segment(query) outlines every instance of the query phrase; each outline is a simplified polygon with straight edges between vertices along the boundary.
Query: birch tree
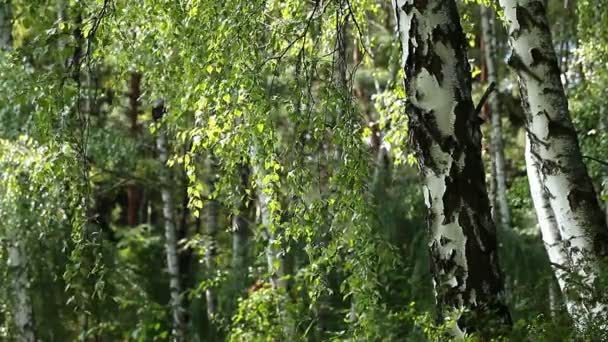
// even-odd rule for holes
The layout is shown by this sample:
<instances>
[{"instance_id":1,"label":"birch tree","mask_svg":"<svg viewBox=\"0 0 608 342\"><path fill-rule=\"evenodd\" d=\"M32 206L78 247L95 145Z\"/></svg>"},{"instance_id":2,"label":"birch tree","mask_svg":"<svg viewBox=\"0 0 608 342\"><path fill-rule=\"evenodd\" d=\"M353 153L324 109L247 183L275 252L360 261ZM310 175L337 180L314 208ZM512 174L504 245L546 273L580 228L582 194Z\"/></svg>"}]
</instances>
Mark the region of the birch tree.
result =
<instances>
[{"instance_id":1,"label":"birch tree","mask_svg":"<svg viewBox=\"0 0 608 342\"><path fill-rule=\"evenodd\" d=\"M245 163L241 163L238 172L238 182L237 189L238 199L237 210L233 213L232 220L232 264L234 275L234 282L235 290L239 293L245 286L244 282L247 277L246 261L248 252L249 236L249 227L247 214L248 212L248 198L246 192L247 187L249 183L250 173L249 167Z\"/></svg>"},{"instance_id":2,"label":"birch tree","mask_svg":"<svg viewBox=\"0 0 608 342\"><path fill-rule=\"evenodd\" d=\"M161 126L157 133L156 141L157 149L159 154L160 168L161 195L163 203L163 214L165 233L165 243L167 267L169 275L170 287L170 304L172 316L172 333L174 341L186 341L186 330L184 314L185 310L182 303L181 293L182 289L180 279L179 261L177 251L177 243L174 212L175 214L175 205L171 191L171 180L170 171L167 165L169 155L166 134ZM162 101L154 105L153 111L153 118L159 123L166 110Z\"/></svg>"},{"instance_id":3,"label":"birch tree","mask_svg":"<svg viewBox=\"0 0 608 342\"><path fill-rule=\"evenodd\" d=\"M273 290L281 288L286 290L287 286L285 280L282 279L285 267L283 257L281 256L280 241L277 241L276 227L274 224L270 206L271 196L267 191L268 185L264 180L265 176L262 166L258 164L257 159L256 147L250 147L250 156L252 163L252 170L254 181L256 187L257 203L261 227L267 240L266 245L266 258L268 271L270 275L270 282Z\"/></svg>"},{"instance_id":4,"label":"birch tree","mask_svg":"<svg viewBox=\"0 0 608 342\"><path fill-rule=\"evenodd\" d=\"M435 0L423 1L393 0L397 26L402 48L402 57L405 87L408 97L406 109L409 117L409 132L424 181L423 192L428 209L429 243L436 300L442 316L447 318L453 311L463 308L470 310L470 314L458 320L454 334L460 334L462 329L482 332L485 319L492 317L505 324L510 324L510 315L503 301L503 280L498 268L496 244L496 231L491 216L481 156L481 136L478 120L471 97L471 77L466 51L466 40L461 26L455 1Z\"/></svg>"},{"instance_id":5,"label":"birch tree","mask_svg":"<svg viewBox=\"0 0 608 342\"><path fill-rule=\"evenodd\" d=\"M554 213L549 202L548 194L543 189L540 172L537 164L533 162L533 158L530 147L530 141L526 137L526 142L525 157L527 165L527 174L529 182L531 195L536 212L538 222L542 239L561 291L564 295L564 299L568 312L572 314L580 309L575 301L573 301L567 293L567 289L569 285L569 280L568 273L572 266L565 243L562 239Z\"/></svg>"},{"instance_id":6,"label":"birch tree","mask_svg":"<svg viewBox=\"0 0 608 342\"><path fill-rule=\"evenodd\" d=\"M594 189L581 155L577 134L569 114L568 103L560 78L560 71L554 49L544 1L534 0L500 0L508 28L509 42L512 48L512 52L508 62L518 75L523 108L527 116L526 124L529 143L529 156L526 160L527 167L538 170L544 194L535 194L546 198L553 212L558 229L572 263L573 273L582 277L585 286L592 287L597 275L598 262L605 256L608 246L608 229ZM596 315L605 310L605 305L597 302L588 294L583 296L589 310L579 313ZM541 218L545 209L536 205L542 201L535 200L536 210ZM535 179L530 179L531 186Z\"/></svg>"},{"instance_id":7,"label":"birch tree","mask_svg":"<svg viewBox=\"0 0 608 342\"><path fill-rule=\"evenodd\" d=\"M496 188L495 194L496 198L495 201L497 206L495 216L496 222L500 224L503 228L509 228L511 224L510 214L508 205L506 179L504 147L499 99L495 92L490 94L488 101L490 109L492 129L491 142L491 149L493 168L495 171L495 180ZM496 63L496 38L494 12L485 6L481 6L481 15L482 37L484 44L484 57L487 70L488 82L494 84L498 87L498 81Z\"/></svg>"}]
</instances>

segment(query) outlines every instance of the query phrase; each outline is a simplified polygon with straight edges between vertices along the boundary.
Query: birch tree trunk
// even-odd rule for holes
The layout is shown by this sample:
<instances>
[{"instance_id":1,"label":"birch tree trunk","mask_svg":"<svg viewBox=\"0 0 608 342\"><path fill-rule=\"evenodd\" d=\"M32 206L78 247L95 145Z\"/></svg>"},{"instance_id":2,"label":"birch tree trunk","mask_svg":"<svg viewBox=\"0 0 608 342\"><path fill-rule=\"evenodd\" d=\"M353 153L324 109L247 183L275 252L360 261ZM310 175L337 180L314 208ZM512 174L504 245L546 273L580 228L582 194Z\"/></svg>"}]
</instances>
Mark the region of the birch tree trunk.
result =
<instances>
[{"instance_id":1,"label":"birch tree trunk","mask_svg":"<svg viewBox=\"0 0 608 342\"><path fill-rule=\"evenodd\" d=\"M28 271L29 259L24 247L25 239L19 233L24 227L19 226L11 227L7 235L7 246L8 260L7 264L11 278L11 287L14 295L13 302L14 307L12 312L16 331L16 338L18 341L31 342L35 341L33 314L33 306L29 292L30 286ZM11 50L13 41L12 36L12 9L10 0L0 4L0 49L7 52ZM0 58L4 57L0 53Z\"/></svg>"},{"instance_id":2,"label":"birch tree trunk","mask_svg":"<svg viewBox=\"0 0 608 342\"><path fill-rule=\"evenodd\" d=\"M598 260L607 254L608 246L608 229L594 189L581 155L576 132L571 120L567 100L560 78L560 72L553 45L544 2L537 0L500 0L508 27L509 42L513 50L509 63L518 74L523 107L527 115L526 121L532 161L538 165L540 181L546 194L575 272L583 278L585 285L591 288L596 277ZM605 305L593 302L592 295L583 295L592 315L605 311Z\"/></svg>"},{"instance_id":3,"label":"birch tree trunk","mask_svg":"<svg viewBox=\"0 0 608 342\"><path fill-rule=\"evenodd\" d=\"M575 302L569 298L567 289L569 281L569 273L572 269L572 264L567 251L566 245L562 239L554 213L549 201L549 197L545 190L544 190L539 169L540 165L534 161L530 147L530 140L527 136L525 155L527 174L530 186L531 195L535 209L542 239L559 286L564 298L568 312L573 315L580 309Z\"/></svg>"},{"instance_id":4,"label":"birch tree trunk","mask_svg":"<svg viewBox=\"0 0 608 342\"><path fill-rule=\"evenodd\" d=\"M166 134L163 127L160 127L157 132L156 143L159 156L160 170L161 195L163 203L163 214L165 230L165 241L167 265L169 275L170 287L170 303L172 314L173 325L172 330L173 340L180 342L186 340L186 328L184 315L185 311L182 302L179 263L177 251L177 244L175 222L175 205L173 200L171 191L172 187L171 175L167 163L169 154L167 144ZM156 104L153 110L153 117L158 124L165 112L164 104L161 102Z\"/></svg>"},{"instance_id":5,"label":"birch tree trunk","mask_svg":"<svg viewBox=\"0 0 608 342\"><path fill-rule=\"evenodd\" d=\"M488 99L492 124L491 147L493 170L495 170L495 201L497 206L494 220L504 228L509 228L511 224L510 212L508 207L505 166L504 144L503 142L501 117L499 100L496 92L493 92ZM481 5L482 38L484 43L484 55L487 72L488 81L490 84L495 83L498 89L498 81L496 65L496 38L494 12L491 9Z\"/></svg>"},{"instance_id":6,"label":"birch tree trunk","mask_svg":"<svg viewBox=\"0 0 608 342\"><path fill-rule=\"evenodd\" d=\"M246 261L248 250L248 230L249 230L247 217L248 205L248 199L245 190L249 183L249 167L243 163L239 169L239 193L240 195L237 214L236 212L232 218L232 260L233 272L235 272L235 289L239 292L246 285L244 284L247 274L246 265Z\"/></svg>"},{"instance_id":7,"label":"birch tree trunk","mask_svg":"<svg viewBox=\"0 0 608 342\"><path fill-rule=\"evenodd\" d=\"M211 196L215 190L216 176L217 178L216 171L217 172L215 159L212 155L209 159L209 179L208 183L210 195L207 205L207 227L206 231L207 235L207 240L204 260L208 276L212 278L215 277L216 267L216 259L218 252L218 243L217 239L218 225L218 202L213 198ZM214 287L208 287L205 291L207 311L207 315L211 323L217 312L217 296L216 296Z\"/></svg>"},{"instance_id":8,"label":"birch tree trunk","mask_svg":"<svg viewBox=\"0 0 608 342\"><path fill-rule=\"evenodd\" d=\"M287 284L283 278L285 270L285 259L280 255L281 248L277 239L277 235L275 231L276 227L271 226L273 225L270 208L271 196L263 190L267 187L264 181L265 175L256 158L257 151L253 146L250 150L250 156L253 167L252 166L253 175L256 186L256 193L258 201L259 218L263 229L267 239L266 253L267 265L270 276L270 282L273 289L287 289Z\"/></svg>"},{"instance_id":9,"label":"birch tree trunk","mask_svg":"<svg viewBox=\"0 0 608 342\"><path fill-rule=\"evenodd\" d=\"M402 47L402 57L408 103L407 108L411 140L424 180L424 196L428 209L429 243L436 300L441 316L447 319L456 309L467 308L469 313L461 317L454 328L454 335L460 335L464 329L484 335L489 333L483 329L491 318L503 324L510 324L510 315L503 301L503 280L498 268L497 257L496 231L491 216L481 156L481 136L478 119L472 102L470 68L466 53L466 40L461 26L455 1L441 0L418 1L410 0L393 0L397 25Z\"/></svg>"}]
</instances>

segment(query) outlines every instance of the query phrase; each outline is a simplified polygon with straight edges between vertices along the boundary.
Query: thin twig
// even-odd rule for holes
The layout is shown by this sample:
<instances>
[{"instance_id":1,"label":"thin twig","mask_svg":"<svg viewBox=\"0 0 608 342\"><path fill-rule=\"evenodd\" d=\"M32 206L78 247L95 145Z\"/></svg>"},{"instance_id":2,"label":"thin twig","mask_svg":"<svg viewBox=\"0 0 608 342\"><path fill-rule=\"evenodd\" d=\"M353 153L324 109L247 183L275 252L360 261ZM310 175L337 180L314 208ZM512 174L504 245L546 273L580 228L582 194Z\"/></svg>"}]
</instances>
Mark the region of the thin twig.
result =
<instances>
[{"instance_id":1,"label":"thin twig","mask_svg":"<svg viewBox=\"0 0 608 342\"><path fill-rule=\"evenodd\" d=\"M495 90L496 84L495 82L491 82L490 84L484 93L477 106L475 109L475 116L478 117L481 112L482 109L485 104L491 93Z\"/></svg>"},{"instance_id":2,"label":"thin twig","mask_svg":"<svg viewBox=\"0 0 608 342\"><path fill-rule=\"evenodd\" d=\"M352 15L353 22L358 32L358 37L360 41L362 47L366 54L373 58L374 56L372 52L368 50L364 42L363 41L363 33L358 23L350 2L350 0L346 0L346 2L348 6L351 17Z\"/></svg>"},{"instance_id":3,"label":"thin twig","mask_svg":"<svg viewBox=\"0 0 608 342\"><path fill-rule=\"evenodd\" d=\"M596 162L604 166L608 167L608 162L601 160L591 156L588 156L584 155L583 157L584 159L588 159Z\"/></svg>"},{"instance_id":4,"label":"thin twig","mask_svg":"<svg viewBox=\"0 0 608 342\"><path fill-rule=\"evenodd\" d=\"M287 46L279 55L270 57L265 60L259 67L262 67L271 60L275 60L280 61L295 44L302 39L306 37L307 34L313 20L316 12L318 9L319 2L317 1L307 21L304 31L293 40Z\"/></svg>"}]
</instances>

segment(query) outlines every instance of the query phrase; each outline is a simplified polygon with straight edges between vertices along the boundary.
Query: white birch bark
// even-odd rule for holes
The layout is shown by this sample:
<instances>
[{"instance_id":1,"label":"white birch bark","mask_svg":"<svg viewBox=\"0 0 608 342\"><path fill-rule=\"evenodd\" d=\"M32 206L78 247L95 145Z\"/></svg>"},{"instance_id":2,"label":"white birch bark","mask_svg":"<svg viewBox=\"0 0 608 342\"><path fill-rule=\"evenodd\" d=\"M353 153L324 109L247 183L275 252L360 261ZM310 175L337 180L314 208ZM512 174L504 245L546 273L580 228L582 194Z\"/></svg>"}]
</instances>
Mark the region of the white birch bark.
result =
<instances>
[{"instance_id":1,"label":"white birch bark","mask_svg":"<svg viewBox=\"0 0 608 342\"><path fill-rule=\"evenodd\" d=\"M599 259L607 254L608 246L608 231L604 216L599 206L596 194L581 155L576 132L571 120L567 100L560 78L560 72L543 1L533 0L500 0L508 28L509 42L513 50L509 63L518 73L523 106L527 114L526 122L530 147L530 153L538 167L541 183L545 191L562 239L566 247L575 272L584 278L584 282L588 287L592 287L596 274L596 267ZM582 295L589 301L590 313L598 314L606 308L603 304L593 302L590 295Z\"/></svg>"},{"instance_id":2,"label":"white birch bark","mask_svg":"<svg viewBox=\"0 0 608 342\"><path fill-rule=\"evenodd\" d=\"M539 165L534 159L531 152L529 138L526 138L526 142L525 159L531 195L535 209L542 239L560 289L564 295L564 299L567 309L570 314L574 314L581 309L575 301L571 300L567 294L569 272L572 270L572 266L565 243L562 239L554 213L550 205L549 199L541 181Z\"/></svg>"},{"instance_id":3,"label":"white birch bark","mask_svg":"<svg viewBox=\"0 0 608 342\"><path fill-rule=\"evenodd\" d=\"M497 222L504 228L509 228L511 224L510 212L508 204L507 193L505 163L504 146L502 134L502 126L499 100L496 92L493 92L488 99L491 115L492 131L491 140L492 160L495 172L495 201L497 205ZM482 37L484 41L484 54L489 83L495 83L497 88L499 88L499 84L496 67L496 38L494 12L491 9L481 5Z\"/></svg>"},{"instance_id":4,"label":"white birch bark","mask_svg":"<svg viewBox=\"0 0 608 342\"><path fill-rule=\"evenodd\" d=\"M172 315L172 332L173 340L179 342L186 340L185 314L181 296L181 287L178 255L174 211L175 213L175 206L172 195L171 176L167 163L169 154L167 144L166 134L163 127L159 127L157 132L156 143L159 155L160 167L160 171L161 195L163 203L163 213L165 232L165 238L166 258L170 284L170 303ZM155 119L159 120L165 112L163 103L156 105L153 110Z\"/></svg>"},{"instance_id":5,"label":"white birch bark","mask_svg":"<svg viewBox=\"0 0 608 342\"><path fill-rule=\"evenodd\" d=\"M280 254L281 250L278 244L277 238L274 227L272 227L272 219L269 205L271 198L268 193L263 190L267 187L264 181L264 171L257 161L257 152L255 147L250 147L250 157L253 167L252 166L253 175L256 186L256 193L258 200L258 209L260 222L267 240L266 251L267 266L270 276L270 282L273 289L286 289L287 285L283 277L285 268L284 261Z\"/></svg>"},{"instance_id":6,"label":"white birch bark","mask_svg":"<svg viewBox=\"0 0 608 342\"><path fill-rule=\"evenodd\" d=\"M510 316L503 300L503 281L498 268L496 246L496 232L491 216L481 156L481 135L471 96L471 84L470 69L466 52L466 40L461 26L455 1L451 0L393 0L398 31L401 41L406 93L408 97L409 132L424 180L425 201L429 211L430 251L436 298L441 314L446 318L455 310L466 307L470 312L458 320L454 335L461 329L479 332L482 336L487 333L484 319L496 319L505 324L510 324ZM472 314L476 319L468 319Z\"/></svg>"}]
</instances>

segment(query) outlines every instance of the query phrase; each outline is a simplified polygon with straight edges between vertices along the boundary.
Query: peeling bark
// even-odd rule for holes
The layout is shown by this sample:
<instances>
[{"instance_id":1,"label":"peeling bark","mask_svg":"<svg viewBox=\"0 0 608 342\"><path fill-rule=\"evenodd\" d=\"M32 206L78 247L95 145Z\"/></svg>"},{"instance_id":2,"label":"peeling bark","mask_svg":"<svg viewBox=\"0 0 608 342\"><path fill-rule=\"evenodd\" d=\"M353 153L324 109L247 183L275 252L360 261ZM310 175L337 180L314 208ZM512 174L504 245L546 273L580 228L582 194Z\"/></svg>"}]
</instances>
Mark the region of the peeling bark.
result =
<instances>
[{"instance_id":1,"label":"peeling bark","mask_svg":"<svg viewBox=\"0 0 608 342\"><path fill-rule=\"evenodd\" d=\"M156 143L159 156L160 170L161 195L163 203L163 212L165 232L165 241L167 265L169 275L170 287L170 303L173 323L172 332L173 340L180 342L186 340L185 310L182 303L180 273L177 249L177 245L175 221L175 204L171 194L172 186L171 174L167 164L169 153L167 146L167 140L165 132L161 126L157 133ZM153 117L158 123L166 111L162 102L155 105L153 109Z\"/></svg>"},{"instance_id":2,"label":"peeling bark","mask_svg":"<svg viewBox=\"0 0 608 342\"><path fill-rule=\"evenodd\" d=\"M435 0L420 1L406 0L393 0L397 25L402 47L402 57L408 103L407 108L411 141L423 176L425 201L429 211L427 220L430 234L431 263L437 303L441 314L444 318L456 309L467 308L470 312L458 320L457 330L464 329L485 334L484 328L490 319L495 319L504 324L510 324L510 315L503 301L503 280L498 268L495 225L492 221L481 156L481 135L478 120L471 97L471 81L465 37L459 19L455 1Z\"/></svg>"},{"instance_id":3,"label":"peeling bark","mask_svg":"<svg viewBox=\"0 0 608 342\"><path fill-rule=\"evenodd\" d=\"M495 214L495 221L501 225L504 229L511 227L511 220L507 197L504 145L502 135L502 126L499 99L495 91L488 99L492 126L491 145L492 161L495 174L495 202L497 207ZM487 79L490 84L494 83L498 86L498 80L496 66L496 38L494 12L491 9L481 5L482 35L484 43L484 55L487 72Z\"/></svg>"},{"instance_id":4,"label":"peeling bark","mask_svg":"<svg viewBox=\"0 0 608 342\"><path fill-rule=\"evenodd\" d=\"M587 287L592 287L597 274L597 266L600 259L606 256L608 249L608 229L594 189L581 155L577 135L570 116L567 99L560 78L560 71L553 45L544 2L537 0L500 0L508 27L509 42L513 50L509 63L518 74L523 107L527 115L526 123L530 142L530 153L538 167L541 182L545 191L562 239L565 244L575 272L582 276ZM584 295L590 307L590 314L598 314L605 309L605 305L597 303L590 296Z\"/></svg>"}]
</instances>

